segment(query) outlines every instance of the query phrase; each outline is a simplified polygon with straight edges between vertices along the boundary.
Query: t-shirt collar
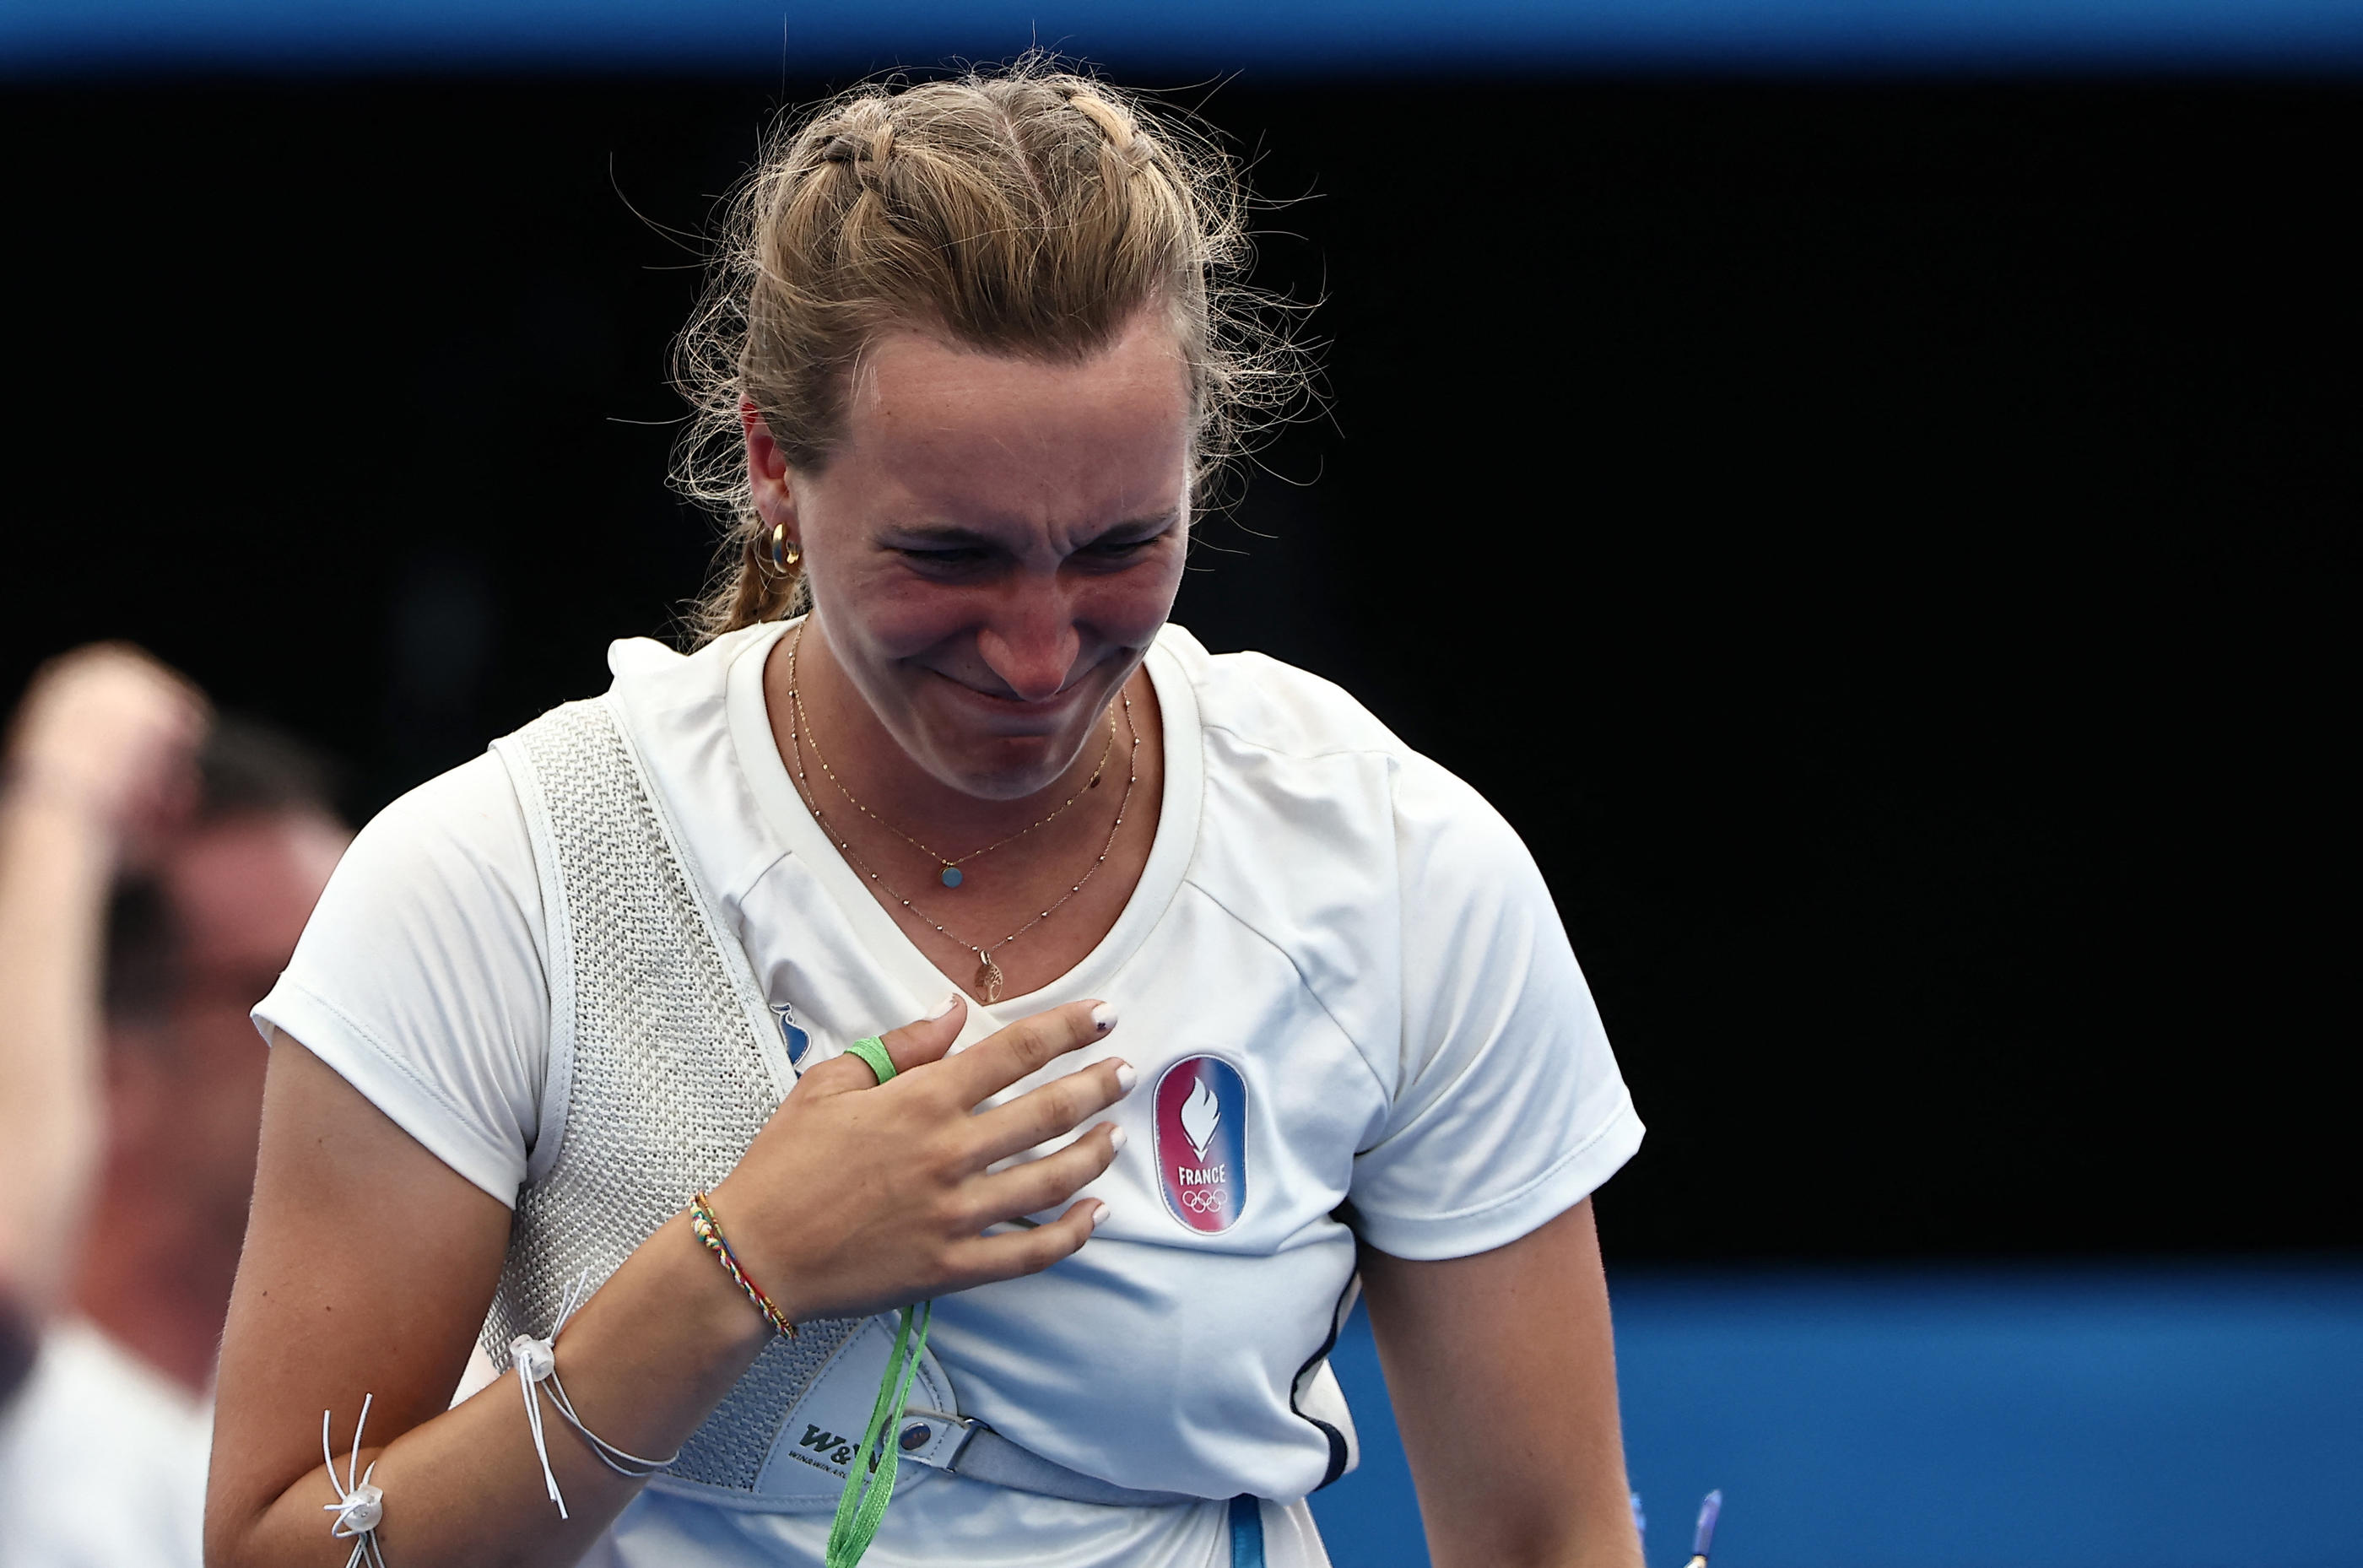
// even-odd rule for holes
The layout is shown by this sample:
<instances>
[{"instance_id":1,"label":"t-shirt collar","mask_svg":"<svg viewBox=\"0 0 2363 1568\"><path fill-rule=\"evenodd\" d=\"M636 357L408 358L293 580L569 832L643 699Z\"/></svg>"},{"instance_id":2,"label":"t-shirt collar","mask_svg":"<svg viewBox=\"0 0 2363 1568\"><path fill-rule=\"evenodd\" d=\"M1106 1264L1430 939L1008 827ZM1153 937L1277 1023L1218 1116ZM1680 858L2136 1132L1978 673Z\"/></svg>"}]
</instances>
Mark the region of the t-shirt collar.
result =
<instances>
[{"instance_id":1,"label":"t-shirt collar","mask_svg":"<svg viewBox=\"0 0 2363 1568\"><path fill-rule=\"evenodd\" d=\"M1157 835L1141 878L1114 926L1093 950L1064 975L1027 995L1004 997L989 1012L1009 1021L1074 998L1107 995L1124 966L1153 930L1182 885L1195 851L1204 788L1203 736L1195 688L1170 642L1188 640L1188 633L1168 625L1144 662L1159 699L1164 750L1164 778ZM946 978L908 938L817 823L796 790L772 734L763 685L764 665L775 642L797 622L788 621L771 636L749 639L733 655L727 679L726 706L731 740L740 772L769 830L813 875L874 961L898 973L915 997L939 996Z\"/></svg>"}]
</instances>

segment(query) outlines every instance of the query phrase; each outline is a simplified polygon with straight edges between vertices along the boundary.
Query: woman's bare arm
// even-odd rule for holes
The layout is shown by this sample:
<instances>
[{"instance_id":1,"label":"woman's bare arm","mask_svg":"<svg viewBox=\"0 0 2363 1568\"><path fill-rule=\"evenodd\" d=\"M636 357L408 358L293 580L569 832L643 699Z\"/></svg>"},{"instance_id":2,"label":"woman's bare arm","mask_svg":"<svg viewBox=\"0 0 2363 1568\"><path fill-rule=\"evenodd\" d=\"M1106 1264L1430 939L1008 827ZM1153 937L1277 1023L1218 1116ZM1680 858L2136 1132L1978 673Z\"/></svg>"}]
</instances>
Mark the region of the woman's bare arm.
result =
<instances>
[{"instance_id":1,"label":"woman's bare arm","mask_svg":"<svg viewBox=\"0 0 2363 1568\"><path fill-rule=\"evenodd\" d=\"M1437 1568L1638 1568L1643 1559L1631 1518L1620 1436L1610 1309L1589 1199L1527 1236L1492 1251L1453 1260L1414 1262L1365 1248L1361 1264L1373 1329Z\"/></svg>"},{"instance_id":2,"label":"woman's bare arm","mask_svg":"<svg viewBox=\"0 0 2363 1568\"><path fill-rule=\"evenodd\" d=\"M335 1556L327 1506L338 1496L319 1461L319 1412L329 1408L340 1470L364 1394L375 1396L361 1461L385 1496L379 1541L391 1561L443 1565L573 1563L638 1489L605 1467L554 1414L547 1422L550 1459L571 1518L561 1522L546 1494L514 1372L446 1412L501 1269L511 1221L507 1209L444 1165L305 1050L283 1040L271 1064L255 1205L225 1339L206 1523L206 1561L215 1568L312 1567ZM811 1070L715 1195L716 1209L752 1273L793 1319L862 1312L1045 1268L1087 1240L1099 1205L1078 1201L1057 1221L1011 1236L981 1236L993 1222L1062 1205L1114 1157L1104 1124L1057 1153L993 1175L988 1164L1073 1128L1126 1093L1115 1061L1079 1070L981 1116L974 1106L1066 1051L1106 1036L1086 1003L1026 1019L947 1061L962 1011L886 1037L901 1075L881 1087L860 1062L837 1060ZM626 1451L660 1456L677 1451L763 1347L770 1330L679 1216L637 1250L570 1322L557 1347L560 1374L586 1426Z\"/></svg>"},{"instance_id":3,"label":"woman's bare arm","mask_svg":"<svg viewBox=\"0 0 2363 1568\"><path fill-rule=\"evenodd\" d=\"M365 1394L373 1396L362 1467L375 1459L387 1502L380 1541L397 1562L571 1562L632 1495L553 1421L551 1459L573 1519L561 1522L546 1497L513 1373L445 1416L501 1269L510 1212L429 1153L311 1053L284 1040L272 1051L255 1204L224 1340L206 1523L208 1563L317 1563L334 1557L326 1505L338 1497L319 1463L319 1413L330 1409L340 1470ZM660 1432L668 1409L759 1350L761 1321L684 1270L677 1296L651 1318L631 1284L660 1260L634 1257L563 1336L569 1372L597 1360L605 1375L568 1378L601 1434L630 1449L635 1434ZM651 1407L613 1407L611 1392L641 1354L612 1355L618 1333L638 1329L681 1356L678 1383Z\"/></svg>"}]
</instances>

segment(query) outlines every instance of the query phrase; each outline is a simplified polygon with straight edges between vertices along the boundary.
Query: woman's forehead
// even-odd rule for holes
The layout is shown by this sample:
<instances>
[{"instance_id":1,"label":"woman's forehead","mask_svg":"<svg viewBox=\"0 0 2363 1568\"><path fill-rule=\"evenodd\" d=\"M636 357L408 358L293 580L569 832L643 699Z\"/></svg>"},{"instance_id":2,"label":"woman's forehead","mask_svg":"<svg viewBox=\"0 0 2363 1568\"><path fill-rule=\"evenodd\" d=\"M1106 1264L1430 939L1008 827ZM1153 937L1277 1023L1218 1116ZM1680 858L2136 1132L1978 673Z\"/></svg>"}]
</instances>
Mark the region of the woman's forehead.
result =
<instances>
[{"instance_id":1,"label":"woman's forehead","mask_svg":"<svg viewBox=\"0 0 2363 1568\"><path fill-rule=\"evenodd\" d=\"M1186 488L1192 435L1186 365L1169 336L1153 326L1124 334L1100 355L1074 363L977 352L914 332L895 332L874 345L855 382L842 447L826 470L832 487L845 482L904 493L914 500L960 504L980 513L1035 517L1054 501L1098 514L1109 508L1170 512Z\"/></svg>"},{"instance_id":2,"label":"woman's forehead","mask_svg":"<svg viewBox=\"0 0 2363 1568\"><path fill-rule=\"evenodd\" d=\"M1136 315L1102 350L1080 359L992 352L914 328L889 329L871 341L860 356L853 375L848 414L855 423L930 423L984 417L1007 409L1115 404L1142 415L1187 417L1190 388L1188 361L1162 312L1146 310Z\"/></svg>"}]
</instances>

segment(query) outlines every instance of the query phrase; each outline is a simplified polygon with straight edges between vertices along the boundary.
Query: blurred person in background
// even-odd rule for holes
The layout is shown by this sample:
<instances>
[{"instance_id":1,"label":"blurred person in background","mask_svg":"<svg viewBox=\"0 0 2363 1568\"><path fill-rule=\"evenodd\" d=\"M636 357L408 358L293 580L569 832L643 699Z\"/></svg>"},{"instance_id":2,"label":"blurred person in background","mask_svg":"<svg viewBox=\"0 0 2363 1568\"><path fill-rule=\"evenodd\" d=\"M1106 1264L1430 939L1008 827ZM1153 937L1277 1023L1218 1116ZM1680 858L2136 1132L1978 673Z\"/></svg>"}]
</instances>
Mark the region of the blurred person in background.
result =
<instances>
[{"instance_id":1,"label":"blurred person in background","mask_svg":"<svg viewBox=\"0 0 2363 1568\"><path fill-rule=\"evenodd\" d=\"M197 1562L212 1379L251 1189L266 1057L246 1017L283 967L349 836L330 806L322 766L294 742L252 724L215 720L193 685L134 649L103 644L63 656L39 672L16 714L0 784L0 1562L9 1568Z\"/></svg>"}]
</instances>

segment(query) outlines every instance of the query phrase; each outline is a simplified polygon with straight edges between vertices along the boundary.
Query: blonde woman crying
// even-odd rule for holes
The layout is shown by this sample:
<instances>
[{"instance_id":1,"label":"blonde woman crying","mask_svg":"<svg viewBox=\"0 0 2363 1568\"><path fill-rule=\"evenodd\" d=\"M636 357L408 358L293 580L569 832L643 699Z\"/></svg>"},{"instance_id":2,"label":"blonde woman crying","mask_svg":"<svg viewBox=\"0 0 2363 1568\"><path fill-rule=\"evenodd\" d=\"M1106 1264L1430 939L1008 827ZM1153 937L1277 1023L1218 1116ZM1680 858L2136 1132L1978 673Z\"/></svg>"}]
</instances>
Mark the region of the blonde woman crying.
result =
<instances>
[{"instance_id":1,"label":"blonde woman crying","mask_svg":"<svg viewBox=\"0 0 2363 1568\"><path fill-rule=\"evenodd\" d=\"M207 1531L214 1568L324 1563L345 1551L394 1564L1025 1564L1031 1568L1304 1568L1327 1561L1304 1498L1354 1464L1354 1423L1325 1360L1358 1289L1366 1295L1438 1564L1633 1564L1605 1292L1589 1201L1642 1133L1542 877L1503 819L1334 685L1252 652L1215 657L1169 617L1206 475L1300 384L1292 350L1237 279L1245 250L1235 172L1206 140L1118 89L1034 58L941 81L860 88L785 125L739 194L708 298L681 341L678 375L698 411L681 480L727 514L729 539L693 651L618 641L606 693L560 707L393 805L361 834L258 1022L272 1046L258 1193L225 1350ZM480 1342L501 1375L454 1406L450 1394Z\"/></svg>"}]
</instances>

